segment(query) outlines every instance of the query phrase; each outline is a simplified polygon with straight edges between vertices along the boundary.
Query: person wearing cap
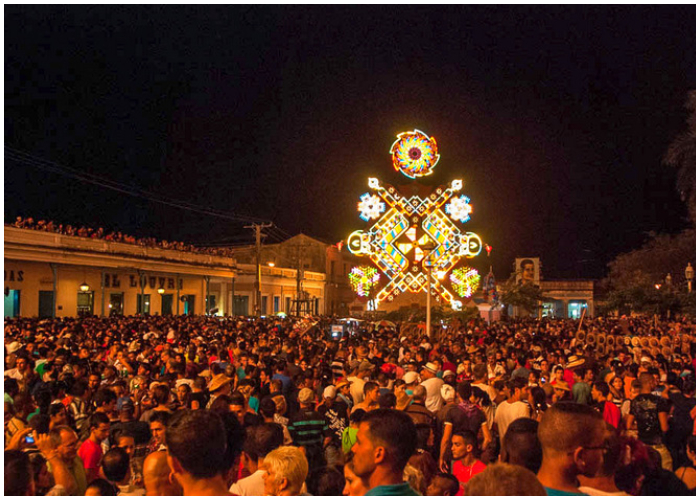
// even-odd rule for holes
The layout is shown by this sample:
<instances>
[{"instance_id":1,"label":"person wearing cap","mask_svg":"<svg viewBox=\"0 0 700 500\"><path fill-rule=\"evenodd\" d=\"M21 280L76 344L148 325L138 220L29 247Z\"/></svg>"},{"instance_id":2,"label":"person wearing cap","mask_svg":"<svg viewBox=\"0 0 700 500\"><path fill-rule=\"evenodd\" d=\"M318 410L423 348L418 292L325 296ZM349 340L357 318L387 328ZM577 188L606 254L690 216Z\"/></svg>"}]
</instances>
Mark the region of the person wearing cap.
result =
<instances>
[{"instance_id":1,"label":"person wearing cap","mask_svg":"<svg viewBox=\"0 0 700 500\"><path fill-rule=\"evenodd\" d=\"M336 390L336 401L341 402L346 405L346 410L348 414L354 405L354 403L350 394L350 382L344 379L341 379L336 382L335 386Z\"/></svg>"},{"instance_id":2,"label":"person wearing cap","mask_svg":"<svg viewBox=\"0 0 700 500\"><path fill-rule=\"evenodd\" d=\"M437 377L438 368L436 364L432 362L427 362L422 368L420 373L422 382L419 384L425 387L427 395L425 402L425 405L428 410L433 413L437 413L443 405L443 400L441 396L440 389L444 383L443 380Z\"/></svg>"},{"instance_id":3,"label":"person wearing cap","mask_svg":"<svg viewBox=\"0 0 700 500\"><path fill-rule=\"evenodd\" d=\"M321 467L323 463L323 450L332 440L333 430L331 430L325 416L315 410L315 396L313 390L308 388L304 388L299 391L298 400L300 408L290 419L288 428L293 440L294 446L304 446L311 470Z\"/></svg>"},{"instance_id":4,"label":"person wearing cap","mask_svg":"<svg viewBox=\"0 0 700 500\"><path fill-rule=\"evenodd\" d=\"M552 398L553 403L569 399L571 391L567 383L562 380L555 380L551 385L554 392Z\"/></svg>"},{"instance_id":5,"label":"person wearing cap","mask_svg":"<svg viewBox=\"0 0 700 500\"><path fill-rule=\"evenodd\" d=\"M214 376L212 380L209 385L209 390L210 396L209 401L207 405L207 409L209 409L213 403L219 396L228 395L230 394L232 385L232 379L228 377L222 373L217 374L219 375Z\"/></svg>"},{"instance_id":6,"label":"person wearing cap","mask_svg":"<svg viewBox=\"0 0 700 500\"><path fill-rule=\"evenodd\" d=\"M323 401L315 410L323 415L332 434L330 443L325 448L324 452L327 464L338 464L343 461L341 453L343 432L349 424L348 411L345 403L336 399L337 393L336 386L330 385L324 389L322 397Z\"/></svg>"}]
</instances>

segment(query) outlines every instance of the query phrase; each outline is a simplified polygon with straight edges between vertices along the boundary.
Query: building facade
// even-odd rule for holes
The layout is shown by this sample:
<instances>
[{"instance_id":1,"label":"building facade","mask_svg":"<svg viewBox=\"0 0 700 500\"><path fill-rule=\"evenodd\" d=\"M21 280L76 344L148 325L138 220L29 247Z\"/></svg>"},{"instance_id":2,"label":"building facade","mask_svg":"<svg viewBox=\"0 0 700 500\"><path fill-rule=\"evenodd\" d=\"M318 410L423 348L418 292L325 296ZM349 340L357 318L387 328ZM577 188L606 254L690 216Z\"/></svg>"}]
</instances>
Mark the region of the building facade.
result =
<instances>
[{"instance_id":1,"label":"building facade","mask_svg":"<svg viewBox=\"0 0 700 500\"><path fill-rule=\"evenodd\" d=\"M4 272L5 316L60 317L90 314L105 316L112 314L183 314L252 315L256 268L254 264L238 263L234 258L126 244L13 227L6 224L4 234L5 268ZM262 314L293 313L293 301L297 298L296 269L262 267L261 272ZM324 311L326 282L324 273L307 271L304 278L306 288L315 298L310 312Z\"/></svg>"}]
</instances>

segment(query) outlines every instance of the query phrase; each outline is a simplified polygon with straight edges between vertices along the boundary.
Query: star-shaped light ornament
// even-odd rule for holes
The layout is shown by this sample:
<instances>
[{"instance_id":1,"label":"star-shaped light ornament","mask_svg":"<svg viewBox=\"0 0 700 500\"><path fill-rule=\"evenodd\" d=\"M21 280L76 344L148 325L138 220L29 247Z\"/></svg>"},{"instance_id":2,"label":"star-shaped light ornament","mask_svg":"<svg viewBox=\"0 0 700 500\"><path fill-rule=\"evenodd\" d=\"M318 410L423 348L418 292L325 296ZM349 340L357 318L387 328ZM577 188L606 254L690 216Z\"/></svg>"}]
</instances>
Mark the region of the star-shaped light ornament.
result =
<instances>
[{"instance_id":1,"label":"star-shaped light ornament","mask_svg":"<svg viewBox=\"0 0 700 500\"><path fill-rule=\"evenodd\" d=\"M450 215L453 220L465 223L469 221L472 210L472 207L469 203L470 199L464 195L452 198L445 208L446 213Z\"/></svg>"},{"instance_id":2,"label":"star-shaped light ornament","mask_svg":"<svg viewBox=\"0 0 700 500\"><path fill-rule=\"evenodd\" d=\"M376 195L370 195L369 193L365 193L360 198L361 201L358 204L358 210L360 213L360 218L366 221L379 218L381 214L386 210L386 204Z\"/></svg>"}]
</instances>

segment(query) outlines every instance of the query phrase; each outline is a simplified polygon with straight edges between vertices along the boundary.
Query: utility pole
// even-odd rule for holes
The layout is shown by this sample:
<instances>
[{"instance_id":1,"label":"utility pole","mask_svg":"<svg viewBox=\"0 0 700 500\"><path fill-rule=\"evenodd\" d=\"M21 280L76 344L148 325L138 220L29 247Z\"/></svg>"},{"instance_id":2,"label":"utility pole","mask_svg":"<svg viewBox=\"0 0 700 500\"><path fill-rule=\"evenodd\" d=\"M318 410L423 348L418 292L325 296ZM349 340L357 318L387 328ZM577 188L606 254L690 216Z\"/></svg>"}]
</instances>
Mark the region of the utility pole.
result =
<instances>
[{"instance_id":1,"label":"utility pole","mask_svg":"<svg viewBox=\"0 0 700 500\"><path fill-rule=\"evenodd\" d=\"M256 243L256 273L254 286L255 290L254 305L254 315L259 316L261 312L261 268L260 264L261 252L261 239L264 235L261 230L272 226L272 224L253 224L244 227L255 231Z\"/></svg>"},{"instance_id":2,"label":"utility pole","mask_svg":"<svg viewBox=\"0 0 700 500\"><path fill-rule=\"evenodd\" d=\"M302 295L301 297L302 289L302 285L303 273L301 255L301 245L297 245L297 290L296 313L297 318L300 316L301 305Z\"/></svg>"}]
</instances>

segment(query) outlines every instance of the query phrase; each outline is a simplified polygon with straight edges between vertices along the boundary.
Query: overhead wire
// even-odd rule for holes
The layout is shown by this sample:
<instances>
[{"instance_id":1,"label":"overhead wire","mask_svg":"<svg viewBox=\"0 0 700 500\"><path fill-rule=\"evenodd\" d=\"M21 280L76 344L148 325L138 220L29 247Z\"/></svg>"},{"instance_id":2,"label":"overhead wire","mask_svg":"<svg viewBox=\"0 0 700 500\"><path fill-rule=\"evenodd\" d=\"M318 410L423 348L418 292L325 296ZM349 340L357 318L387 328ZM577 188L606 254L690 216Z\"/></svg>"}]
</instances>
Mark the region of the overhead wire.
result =
<instances>
[{"instance_id":1,"label":"overhead wire","mask_svg":"<svg viewBox=\"0 0 700 500\"><path fill-rule=\"evenodd\" d=\"M146 199L150 201L181 209L239 222L265 223L270 221L254 217L241 215L212 209L180 200L165 197L144 190L95 175L77 170L33 155L5 145L5 158L26 165L75 179L135 197Z\"/></svg>"}]
</instances>

